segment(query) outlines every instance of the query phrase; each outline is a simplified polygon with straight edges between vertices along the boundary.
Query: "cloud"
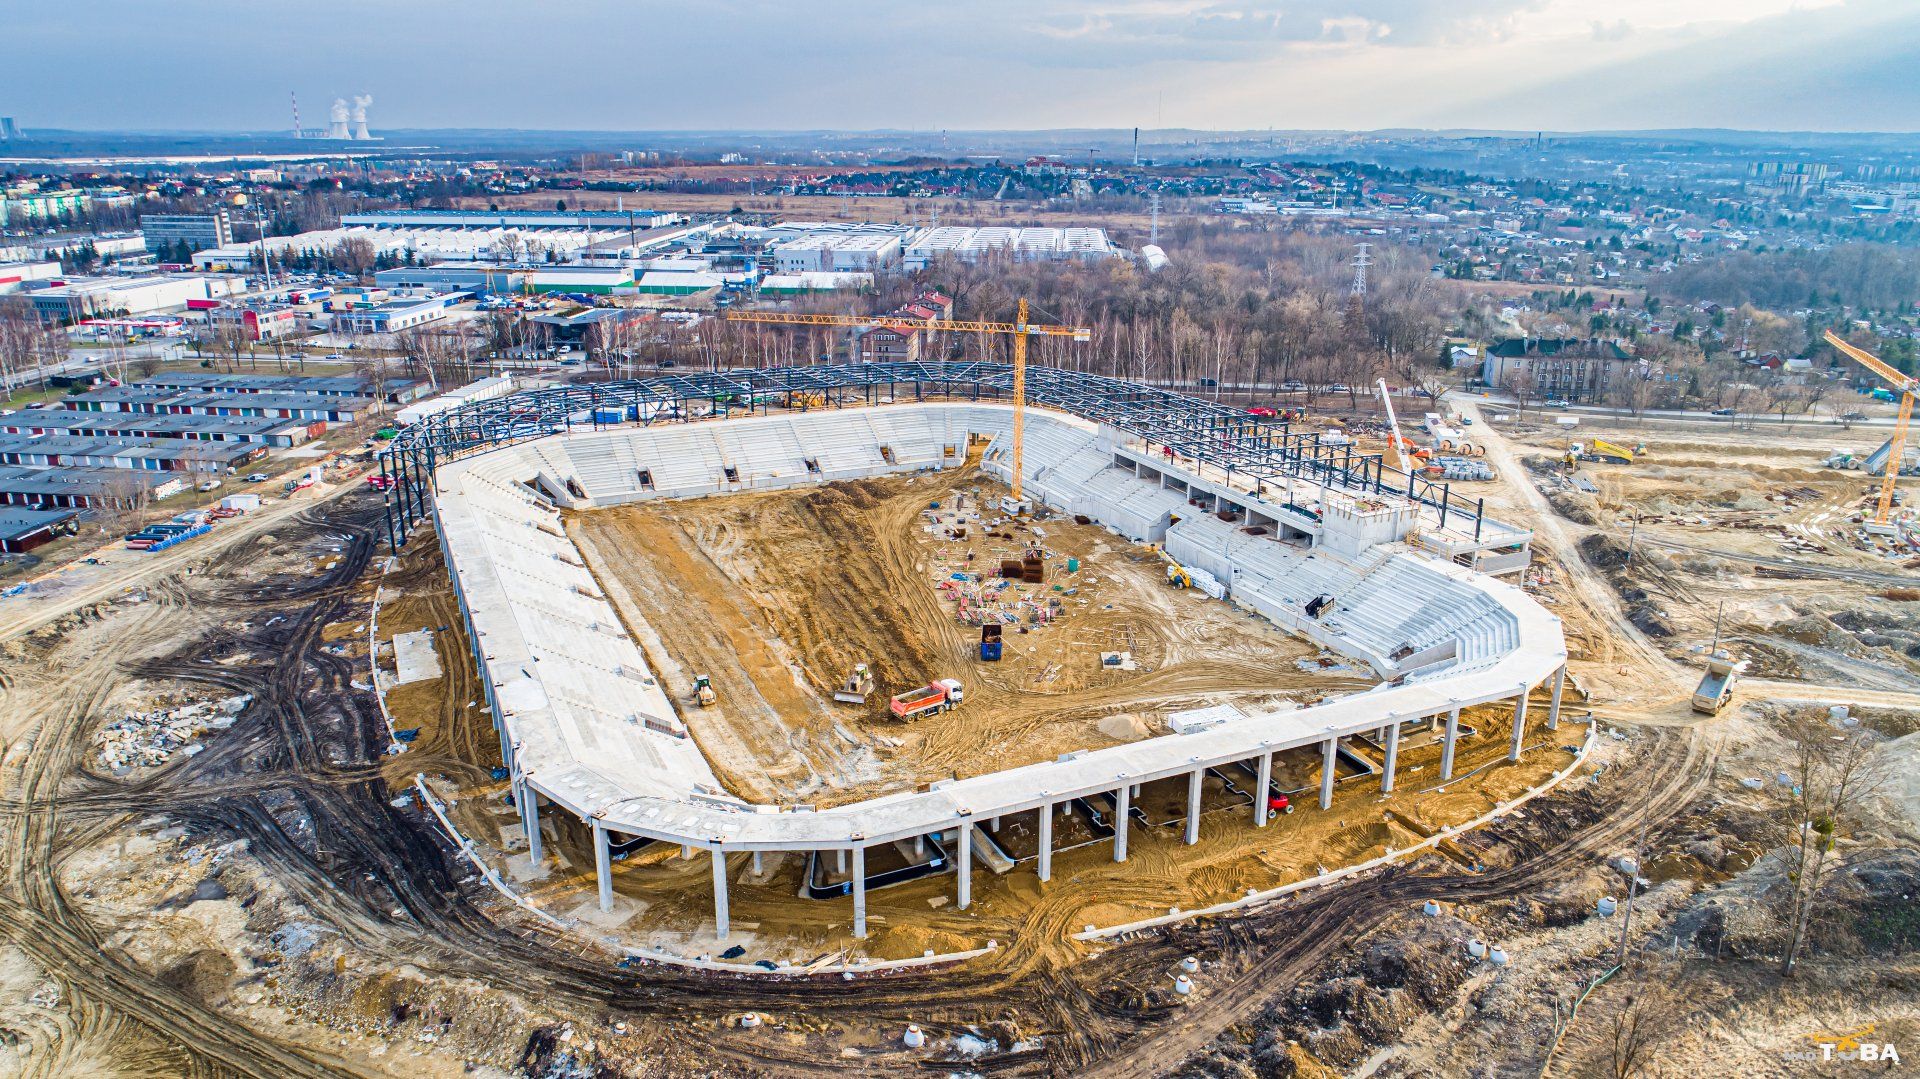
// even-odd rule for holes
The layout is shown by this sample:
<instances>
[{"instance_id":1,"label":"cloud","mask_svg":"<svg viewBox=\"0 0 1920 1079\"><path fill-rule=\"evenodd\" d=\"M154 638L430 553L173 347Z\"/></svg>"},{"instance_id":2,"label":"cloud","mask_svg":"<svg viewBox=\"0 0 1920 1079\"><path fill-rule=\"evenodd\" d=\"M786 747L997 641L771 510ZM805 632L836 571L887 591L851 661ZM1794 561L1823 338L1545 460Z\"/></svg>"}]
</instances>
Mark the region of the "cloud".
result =
<instances>
[{"instance_id":1,"label":"cloud","mask_svg":"<svg viewBox=\"0 0 1920 1079\"><path fill-rule=\"evenodd\" d=\"M1611 23L1596 21L1591 24L1591 35L1594 40L1600 42L1620 42L1632 36L1635 28L1626 18L1620 18Z\"/></svg>"}]
</instances>

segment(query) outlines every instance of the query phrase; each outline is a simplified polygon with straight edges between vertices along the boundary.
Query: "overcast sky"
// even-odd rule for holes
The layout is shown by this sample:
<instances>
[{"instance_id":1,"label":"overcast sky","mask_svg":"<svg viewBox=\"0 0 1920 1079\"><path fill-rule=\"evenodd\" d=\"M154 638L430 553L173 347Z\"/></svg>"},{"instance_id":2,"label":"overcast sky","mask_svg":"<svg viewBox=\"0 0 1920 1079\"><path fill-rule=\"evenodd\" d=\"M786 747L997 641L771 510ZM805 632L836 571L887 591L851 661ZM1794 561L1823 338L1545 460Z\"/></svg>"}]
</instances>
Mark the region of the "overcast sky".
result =
<instances>
[{"instance_id":1,"label":"overcast sky","mask_svg":"<svg viewBox=\"0 0 1920 1079\"><path fill-rule=\"evenodd\" d=\"M1714 126L1773 129L1920 131L1920 0L951 0L943 5L877 0L689 0L317 0L45 0L6 4L0 35L0 114L15 115L23 128L266 129L290 127L288 92L298 92L305 127L322 126L334 97L372 94L371 126L573 129L949 129L1086 127L1301 128L1460 127L1567 130Z\"/></svg>"}]
</instances>

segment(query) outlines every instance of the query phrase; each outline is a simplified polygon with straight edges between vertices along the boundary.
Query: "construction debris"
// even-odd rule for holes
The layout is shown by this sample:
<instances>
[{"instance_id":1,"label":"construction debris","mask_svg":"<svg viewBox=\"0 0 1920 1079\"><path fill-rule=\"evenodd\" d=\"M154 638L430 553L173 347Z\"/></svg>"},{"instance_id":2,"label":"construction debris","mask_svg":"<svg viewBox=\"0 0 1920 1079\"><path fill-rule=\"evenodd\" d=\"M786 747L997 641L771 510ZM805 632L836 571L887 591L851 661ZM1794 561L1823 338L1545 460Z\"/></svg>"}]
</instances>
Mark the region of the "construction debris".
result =
<instances>
[{"instance_id":1,"label":"construction debris","mask_svg":"<svg viewBox=\"0 0 1920 1079\"><path fill-rule=\"evenodd\" d=\"M249 693L213 701L201 701L170 708L147 711L131 711L97 731L94 738L103 766L114 774L123 776L135 768L162 766L180 752L190 756L202 751L198 739L208 731L228 729L253 699Z\"/></svg>"}]
</instances>

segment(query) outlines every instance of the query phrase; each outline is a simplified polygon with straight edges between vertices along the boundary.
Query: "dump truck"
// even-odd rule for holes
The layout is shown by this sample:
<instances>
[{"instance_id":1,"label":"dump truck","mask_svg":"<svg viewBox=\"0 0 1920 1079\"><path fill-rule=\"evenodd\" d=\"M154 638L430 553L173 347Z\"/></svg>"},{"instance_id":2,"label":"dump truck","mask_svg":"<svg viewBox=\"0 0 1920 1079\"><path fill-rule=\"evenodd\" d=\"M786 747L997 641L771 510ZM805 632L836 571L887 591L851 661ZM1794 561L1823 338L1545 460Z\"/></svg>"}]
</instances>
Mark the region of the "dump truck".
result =
<instances>
[{"instance_id":1,"label":"dump truck","mask_svg":"<svg viewBox=\"0 0 1920 1079\"><path fill-rule=\"evenodd\" d=\"M704 708L713 705L717 700L717 695L712 687L708 676L702 674L695 676L694 685L694 696L699 705Z\"/></svg>"},{"instance_id":2,"label":"dump truck","mask_svg":"<svg viewBox=\"0 0 1920 1079\"><path fill-rule=\"evenodd\" d=\"M1732 698L1733 686L1737 678L1739 665L1726 652L1718 652L1708 657L1707 670L1692 698L1692 709L1697 713L1713 715L1721 711Z\"/></svg>"},{"instance_id":3,"label":"dump truck","mask_svg":"<svg viewBox=\"0 0 1920 1079\"><path fill-rule=\"evenodd\" d=\"M853 704L865 704L874 689L874 679L867 664L860 663L855 666L839 688L834 691L833 698L837 702Z\"/></svg>"},{"instance_id":4,"label":"dump truck","mask_svg":"<svg viewBox=\"0 0 1920 1079\"><path fill-rule=\"evenodd\" d=\"M959 681L952 679L941 679L924 686L891 697L889 703L890 710L898 719L911 720L933 715L959 706L964 696L963 686Z\"/></svg>"}]
</instances>

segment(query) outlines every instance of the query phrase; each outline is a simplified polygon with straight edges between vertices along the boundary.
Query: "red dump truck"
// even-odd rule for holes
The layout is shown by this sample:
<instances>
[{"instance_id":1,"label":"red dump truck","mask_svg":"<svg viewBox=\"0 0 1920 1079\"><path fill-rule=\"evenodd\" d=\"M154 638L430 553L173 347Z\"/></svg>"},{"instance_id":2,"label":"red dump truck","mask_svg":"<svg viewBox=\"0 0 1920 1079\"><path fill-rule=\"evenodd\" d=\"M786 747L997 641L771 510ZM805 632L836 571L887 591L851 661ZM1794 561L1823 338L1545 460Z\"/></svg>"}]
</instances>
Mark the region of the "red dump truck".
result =
<instances>
[{"instance_id":1,"label":"red dump truck","mask_svg":"<svg viewBox=\"0 0 1920 1079\"><path fill-rule=\"evenodd\" d=\"M942 679L907 692L892 696L889 702L890 709L895 716L904 720L912 720L939 713L958 706L963 701L964 689L960 682L953 679Z\"/></svg>"}]
</instances>

